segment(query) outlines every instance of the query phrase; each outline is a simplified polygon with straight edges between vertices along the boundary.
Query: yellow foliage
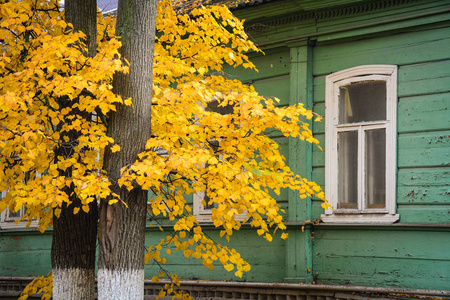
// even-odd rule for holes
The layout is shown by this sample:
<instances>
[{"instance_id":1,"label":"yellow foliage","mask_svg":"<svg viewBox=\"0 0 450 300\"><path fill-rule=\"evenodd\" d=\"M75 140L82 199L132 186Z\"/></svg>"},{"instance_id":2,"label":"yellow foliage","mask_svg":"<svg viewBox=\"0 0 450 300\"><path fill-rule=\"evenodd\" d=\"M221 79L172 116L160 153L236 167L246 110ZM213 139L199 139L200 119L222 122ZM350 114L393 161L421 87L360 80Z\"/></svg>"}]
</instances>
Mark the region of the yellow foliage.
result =
<instances>
[{"instance_id":1,"label":"yellow foliage","mask_svg":"<svg viewBox=\"0 0 450 300\"><path fill-rule=\"evenodd\" d=\"M219 244L205 235L185 197L203 191L210 196L210 204L218 204L212 211L212 221L216 227L221 227L220 235L227 239L246 222L256 229L258 234L271 242L275 230L284 230L280 207L269 193L287 189L298 191L301 198L315 197L324 201L321 207L329 207L320 187L296 174L288 167L277 143L264 134L269 130L275 130L285 137L297 138L318 145L306 120L321 121L319 116L301 106L278 107L279 100L262 97L252 87L222 75L224 65L256 69L247 56L248 51L260 51L248 38L242 23L224 6L206 6L194 8L189 14L174 13L169 0L159 1L154 62L151 137L137 160L123 169L119 184L131 190L137 185L157 195L149 201L154 217L165 216L172 222L175 233L149 249L144 260L165 264L166 258L161 256L163 247L172 247L164 252L169 256L173 249L182 251L186 257L200 259L206 267L212 269L216 260L239 277L251 267L235 250ZM41 232L52 225L52 213L58 216L63 202L70 203L63 189L72 186L83 205L73 213L88 213L88 203L109 198L109 204L124 203L120 197L111 193L108 175L102 169L102 155L106 147L119 152L120 148L106 132L107 113L122 105L132 105L132 99L121 99L112 92L112 76L114 72L128 72L127 66L122 64L118 50L120 43L114 36L114 19L98 17L98 54L92 58L84 56L83 34L69 31L55 0L23 0L3 3L0 12L0 37L2 44L0 66L0 191L8 191L0 201L0 210L27 207L25 220L39 220ZM212 102L221 107L231 107L232 113L224 115L206 109ZM70 139L67 132L77 132L77 140ZM69 152L57 151L63 146ZM243 221L236 217L246 215ZM281 238L288 238L283 232Z\"/></svg>"},{"instance_id":2,"label":"yellow foliage","mask_svg":"<svg viewBox=\"0 0 450 300\"><path fill-rule=\"evenodd\" d=\"M285 158L281 155L279 145L265 135L268 129L275 129L287 137L296 137L318 145L307 123L300 121L320 117L302 106L278 107L278 99L267 99L257 94L252 87L220 75L224 64L254 68L246 55L246 51L259 51L244 32L242 23L231 14L226 7L203 7L192 10L190 15L176 14L170 11L170 1L162 1L158 13L157 28L159 32L155 48L154 85L152 130L155 136L147 142L147 150L140 155L140 159L131 166L121 180L122 184L131 184L134 180L144 187L151 189L157 196L150 200L154 216L163 215L174 221L175 236L169 236L163 244L167 246L172 244L188 258L201 259L206 268L213 269L213 261L219 261L228 272L234 269L237 277L251 268L235 250L216 243L205 235L185 199L186 194L205 192L217 207L212 210L212 220L216 227L222 227L220 235L228 238L247 221L268 241L272 240L271 228L285 230L278 203L269 195L268 190L274 190L277 194L282 187L299 191L302 198L314 196L325 201L321 187L293 173L286 164ZM223 115L205 109L209 103L217 101L218 106L232 106L233 114ZM161 250L154 248L148 252L156 260L160 259ZM210 141L221 141L218 149L211 146ZM217 21L222 20L233 29L227 29ZM236 217L243 214L248 217L240 222ZM288 234L282 233L281 238L286 239ZM157 149L165 150L161 155Z\"/></svg>"},{"instance_id":3,"label":"yellow foliage","mask_svg":"<svg viewBox=\"0 0 450 300\"><path fill-rule=\"evenodd\" d=\"M41 276L37 278L34 279L31 283L27 285L20 295L19 300L23 300L28 299L29 296L35 294L42 294L41 299L44 300L48 299L47 300L51 299L53 286L53 279L51 271L47 276Z\"/></svg>"},{"instance_id":4,"label":"yellow foliage","mask_svg":"<svg viewBox=\"0 0 450 300\"><path fill-rule=\"evenodd\" d=\"M120 62L117 49L121 44L115 39L99 41L98 53L94 58L86 57L84 53L85 46L80 42L84 34L71 32L64 20L57 1L45 1L10 1L2 4L0 19L0 37L2 41L0 71L0 101L1 137L0 162L0 191L9 191L1 201L0 209L27 206L25 221L39 220L39 230L43 231L52 224L52 214L55 209L56 216L63 202L69 202L68 195L62 191L66 187L73 186L83 204L82 208L83 212L88 212L88 203L95 200L97 196L105 199L110 193L107 175L101 172L101 162L98 158L99 150L114 142L106 134L106 125L93 118L101 111L105 114L123 101L111 92L111 82L112 74L117 71L128 71ZM113 33L106 20L99 16L99 37L105 34L106 27ZM79 131L77 140L68 140L67 132ZM61 107L63 103L61 99L72 105ZM66 148L66 153L56 151L62 147ZM67 172L72 173L72 178L68 177Z\"/></svg>"}]
</instances>

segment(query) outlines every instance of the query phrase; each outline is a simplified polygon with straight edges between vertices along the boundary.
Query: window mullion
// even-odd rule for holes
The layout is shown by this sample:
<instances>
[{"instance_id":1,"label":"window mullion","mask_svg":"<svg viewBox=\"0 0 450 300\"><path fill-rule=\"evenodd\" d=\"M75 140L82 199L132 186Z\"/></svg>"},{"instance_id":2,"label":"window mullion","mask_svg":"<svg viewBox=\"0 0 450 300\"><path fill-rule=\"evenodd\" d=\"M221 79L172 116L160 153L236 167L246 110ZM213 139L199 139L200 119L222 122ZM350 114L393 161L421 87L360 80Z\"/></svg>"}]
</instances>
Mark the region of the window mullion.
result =
<instances>
[{"instance_id":1,"label":"window mullion","mask_svg":"<svg viewBox=\"0 0 450 300\"><path fill-rule=\"evenodd\" d=\"M365 208L364 202L365 188L364 184L365 182L365 178L366 174L365 173L365 142L364 135L365 131L363 126L359 126L358 131L358 210L362 212Z\"/></svg>"}]
</instances>

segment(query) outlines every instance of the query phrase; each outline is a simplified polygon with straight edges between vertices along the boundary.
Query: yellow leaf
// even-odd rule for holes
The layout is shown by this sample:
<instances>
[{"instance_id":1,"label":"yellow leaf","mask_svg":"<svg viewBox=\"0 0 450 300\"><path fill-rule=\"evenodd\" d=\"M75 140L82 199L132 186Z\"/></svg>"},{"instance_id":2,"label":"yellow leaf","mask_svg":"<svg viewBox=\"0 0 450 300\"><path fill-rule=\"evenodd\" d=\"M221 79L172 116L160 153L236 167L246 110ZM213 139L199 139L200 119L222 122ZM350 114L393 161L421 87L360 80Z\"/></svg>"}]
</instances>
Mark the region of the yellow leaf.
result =
<instances>
[{"instance_id":1,"label":"yellow leaf","mask_svg":"<svg viewBox=\"0 0 450 300\"><path fill-rule=\"evenodd\" d=\"M80 208L79 207L75 207L73 211L73 214L77 214L79 212Z\"/></svg>"},{"instance_id":2,"label":"yellow leaf","mask_svg":"<svg viewBox=\"0 0 450 300\"><path fill-rule=\"evenodd\" d=\"M327 208L331 207L328 203L324 202L322 204L321 202L321 207L324 209L329 209Z\"/></svg>"},{"instance_id":3,"label":"yellow leaf","mask_svg":"<svg viewBox=\"0 0 450 300\"><path fill-rule=\"evenodd\" d=\"M115 145L111 147L111 151L114 152L112 153L120 151L120 146L116 144Z\"/></svg>"},{"instance_id":4,"label":"yellow leaf","mask_svg":"<svg viewBox=\"0 0 450 300\"><path fill-rule=\"evenodd\" d=\"M184 256L188 258L193 254L193 251L188 249L184 251Z\"/></svg>"},{"instance_id":5,"label":"yellow leaf","mask_svg":"<svg viewBox=\"0 0 450 300\"><path fill-rule=\"evenodd\" d=\"M82 210L86 213L90 212L89 211L89 206L87 205L82 205Z\"/></svg>"},{"instance_id":6,"label":"yellow leaf","mask_svg":"<svg viewBox=\"0 0 450 300\"><path fill-rule=\"evenodd\" d=\"M128 99L124 100L124 104L128 106L131 106L132 105L132 101L131 98L126 98Z\"/></svg>"},{"instance_id":7,"label":"yellow leaf","mask_svg":"<svg viewBox=\"0 0 450 300\"><path fill-rule=\"evenodd\" d=\"M228 264L224 265L224 268L229 272L233 270L234 269L234 265L232 264Z\"/></svg>"}]
</instances>

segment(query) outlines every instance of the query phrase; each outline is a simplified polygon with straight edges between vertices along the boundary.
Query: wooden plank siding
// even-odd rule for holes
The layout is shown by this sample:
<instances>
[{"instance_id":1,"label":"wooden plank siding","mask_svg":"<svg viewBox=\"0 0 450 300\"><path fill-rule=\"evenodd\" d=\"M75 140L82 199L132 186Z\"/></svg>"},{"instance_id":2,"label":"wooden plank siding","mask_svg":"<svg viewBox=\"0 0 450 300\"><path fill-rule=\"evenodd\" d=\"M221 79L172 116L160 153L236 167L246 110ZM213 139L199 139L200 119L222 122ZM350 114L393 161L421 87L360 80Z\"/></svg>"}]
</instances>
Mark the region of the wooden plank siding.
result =
<instances>
[{"instance_id":1,"label":"wooden plank siding","mask_svg":"<svg viewBox=\"0 0 450 300\"><path fill-rule=\"evenodd\" d=\"M272 49L265 51L264 55L257 53L253 53L249 55L251 60L256 66L257 72L252 69L240 67L234 68L225 68L225 73L228 77L239 80L245 83L253 83L259 80L268 79L278 77L289 76L290 68L290 61L289 50L276 48L278 49ZM276 96L271 90L266 96ZM280 97L284 98L282 94Z\"/></svg>"},{"instance_id":2,"label":"wooden plank siding","mask_svg":"<svg viewBox=\"0 0 450 300\"><path fill-rule=\"evenodd\" d=\"M47 232L43 234L37 231L11 231L13 230L0 232L0 276L22 277L27 276L36 276L47 275L51 268L50 254L52 237L51 232Z\"/></svg>"},{"instance_id":3,"label":"wooden plank siding","mask_svg":"<svg viewBox=\"0 0 450 300\"><path fill-rule=\"evenodd\" d=\"M256 60L257 62L256 66L258 69L262 68L266 68L266 73L262 76L258 73L253 72L253 76L257 78L250 80L256 91L260 94L270 98L278 98L280 101L277 106L284 106L289 105L290 93L290 75L279 71L283 69L286 73L286 66L290 65L286 61L289 52L283 51L285 49L279 49L281 50L271 53L267 60ZM290 153L289 148L289 141L279 132L271 132L269 135L277 142L280 147L280 152L285 158L286 162L288 162ZM281 189L280 194L276 195L273 191L269 194L276 199L280 206L285 212L283 216L286 221L289 214L288 197L288 191L285 189ZM278 64L278 68L274 66Z\"/></svg>"},{"instance_id":4,"label":"wooden plank siding","mask_svg":"<svg viewBox=\"0 0 450 300\"><path fill-rule=\"evenodd\" d=\"M398 107L399 111L404 112L399 116L398 125L398 130L400 134L414 132L444 130L450 128L450 120L449 116L450 112L450 93L444 92L443 93L431 94L427 95L409 96L400 97ZM446 84L450 87L450 82Z\"/></svg>"},{"instance_id":5,"label":"wooden plank siding","mask_svg":"<svg viewBox=\"0 0 450 300\"><path fill-rule=\"evenodd\" d=\"M436 167L438 168L403 168L399 170L398 177L399 182L397 204L400 205L445 205L449 203L450 191L449 185L450 181L450 168Z\"/></svg>"},{"instance_id":6,"label":"wooden plank siding","mask_svg":"<svg viewBox=\"0 0 450 300\"><path fill-rule=\"evenodd\" d=\"M448 47L450 40L450 27L438 28L424 30L419 28L415 29L411 29L406 32L395 33L390 35L373 38L365 38L344 43L340 43L315 47L313 72L315 76L325 75L345 69L366 64L395 64L401 67L407 65L446 60L449 58L448 51Z\"/></svg>"},{"instance_id":7,"label":"wooden plank siding","mask_svg":"<svg viewBox=\"0 0 450 300\"><path fill-rule=\"evenodd\" d=\"M252 82L252 84L258 93L267 97L277 97L280 101L277 106L284 106L289 105L290 93L290 82L289 75L282 75L280 76L276 76L264 79L256 80Z\"/></svg>"},{"instance_id":8,"label":"wooden plank siding","mask_svg":"<svg viewBox=\"0 0 450 300\"><path fill-rule=\"evenodd\" d=\"M441 250L450 248L449 231L438 231L434 229L427 228L409 230L390 228L350 228L334 229L318 227L315 231L314 248L314 270L316 274L317 282L331 284L423 288L425 281L427 287L431 289L448 289L450 280L450 252Z\"/></svg>"},{"instance_id":9,"label":"wooden plank siding","mask_svg":"<svg viewBox=\"0 0 450 300\"><path fill-rule=\"evenodd\" d=\"M450 27L448 22L436 27L423 26L394 32L382 36L372 35L344 42L318 40L314 53L314 111L320 114L325 113L325 75L359 65L372 64L393 64L398 66L398 81L397 200L397 212L400 216L399 226L371 227L318 225L314 231L314 269L316 282L327 284L380 286L420 288L425 285L431 289L450 289L450 256L447 250L450 245L449 228L442 224L450 224L450 51ZM324 153L313 148L313 180L324 185L325 169ZM323 142L326 128L323 123L314 123L313 132ZM323 212L318 201L313 201L313 219L318 218ZM411 228L400 226L407 223L418 224ZM423 227L419 223L429 224L436 227ZM342 20L343 25L348 21Z\"/></svg>"},{"instance_id":10,"label":"wooden plank siding","mask_svg":"<svg viewBox=\"0 0 450 300\"><path fill-rule=\"evenodd\" d=\"M243 275L241 280L245 281L278 282L282 282L286 274L285 266L284 255L278 255L285 252L285 241L280 239L278 233L271 243L257 235L256 231L245 225L242 229L231 236L229 244L225 238L220 238L219 233L212 225L204 227L204 231L208 236L217 242L230 248L235 248L251 265L251 270ZM176 251L172 247L172 254L167 257L167 262L163 267L170 272L177 273L180 278L188 279L227 280L235 280L239 279L234 275L235 270L231 272L227 272L219 262L214 263L215 269L211 271L203 266L201 259L185 258L182 251ZM164 233L157 230L148 230L146 236L146 245L151 245L157 243L168 234L170 234L170 230ZM150 278L161 270L158 265L151 262L145 268L146 277ZM164 247L161 252L163 257L165 253Z\"/></svg>"},{"instance_id":11,"label":"wooden plank siding","mask_svg":"<svg viewBox=\"0 0 450 300\"><path fill-rule=\"evenodd\" d=\"M401 23L387 34L379 34L380 27L368 34L355 37L333 34L321 36L312 48L313 96L313 110L323 116L325 111L325 76L334 72L364 64L398 64L398 151L397 206L401 224L414 223L413 229L402 227L333 226L327 225L311 226L301 230L303 203L298 207L296 212L290 211L288 206L293 196L284 189L280 195L273 195L287 211L285 220L292 223L287 228L291 238L284 242L275 238L272 243L268 243L258 237L247 228L233 236L230 246L235 246L252 265L252 270L242 278L247 281L282 282L313 282L326 284L448 289L446 283L449 279L450 257L446 250L450 244L448 228L423 228L416 223L438 224L448 223L449 169L449 146L448 139L450 127L448 115L450 88L449 75L450 24L442 23L438 26L422 25L430 21L422 18L417 27L405 29ZM279 97L281 106L291 104L299 96L291 92L303 88L304 81L293 79L293 64L303 64L304 60L294 57L292 49L305 47L294 43L288 48L284 45L268 46L265 55L251 54L259 72L241 68L225 70L230 76L252 84L259 93L268 97ZM285 37L313 32L331 30L334 25L343 27L365 21L368 13L318 21L305 20L300 24L277 26L275 37ZM172 255L174 259L167 267L176 271L184 278L219 280L237 280L232 273L226 272L218 265L215 272L209 272L198 261L186 260L180 254ZM313 145L312 150L312 169L309 174L301 174L312 179L324 188L325 153ZM286 139L275 133L270 134L281 146L281 150L287 161L292 162L299 158L296 148ZM418 7L431 10L446 4L442 1L423 1L406 4L401 10L405 13L416 11ZM312 125L313 131L324 149L325 131L325 121ZM312 199L310 210L311 220L317 220L323 212L320 201ZM368 20L387 20L397 15L399 10L391 9L389 15L379 11ZM309 269L306 255L311 249L313 261ZM219 232L211 227L206 231L214 237ZM264 42L274 37L262 37L262 32L257 38ZM158 234L153 230L147 234L158 240ZM151 274L154 267L148 266L145 273ZM427 245L439 245L429 252ZM446 22L447 15L439 21ZM295 164L304 164L303 160ZM312 249L308 241L312 241Z\"/></svg>"}]
</instances>

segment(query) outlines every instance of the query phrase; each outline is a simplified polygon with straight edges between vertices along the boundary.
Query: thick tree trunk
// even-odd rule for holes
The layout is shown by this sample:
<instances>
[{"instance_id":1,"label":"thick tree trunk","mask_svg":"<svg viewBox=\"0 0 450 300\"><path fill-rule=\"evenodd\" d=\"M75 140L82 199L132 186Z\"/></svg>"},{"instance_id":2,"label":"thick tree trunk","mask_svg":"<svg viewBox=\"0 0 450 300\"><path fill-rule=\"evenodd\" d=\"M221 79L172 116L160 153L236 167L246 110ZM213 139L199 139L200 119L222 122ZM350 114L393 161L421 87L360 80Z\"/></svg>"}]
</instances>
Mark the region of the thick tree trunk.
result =
<instances>
[{"instance_id":1,"label":"thick tree trunk","mask_svg":"<svg viewBox=\"0 0 450 300\"><path fill-rule=\"evenodd\" d=\"M104 169L107 173L112 184L111 190L119 195L121 199L128 207L120 202L110 206L107 201L102 201L100 206L98 283L98 298L107 300L112 299L143 299L144 278L145 230L147 192L137 187L129 191L118 186L117 182L120 177L120 169L133 163L144 149L146 141L150 138L151 109L153 65L153 54L155 37L156 7L157 0L142 1L138 0L119 0L116 34L121 36L122 46L121 53L130 63L130 71L128 75L116 74L113 81L114 91L125 99L131 96L133 107L123 106L117 107L117 111L111 114L108 123L108 133L121 148L120 152L113 153L107 148L105 152L104 163Z\"/></svg>"},{"instance_id":2,"label":"thick tree trunk","mask_svg":"<svg viewBox=\"0 0 450 300\"><path fill-rule=\"evenodd\" d=\"M51 254L53 278L53 299L72 299L77 300L82 299L91 300L95 299L95 260L98 217L98 210L96 201L89 204L90 212L85 214L82 210L77 214L73 215L73 208L82 206L80 200L75 196L73 186L65 189L72 202L71 206L63 205L59 219L54 216L52 248ZM87 35L88 55L94 56L96 51L96 12L96 0L65 0L65 16L67 21L73 24L75 31L82 31ZM64 134L72 141L76 141L79 137L77 132L68 132ZM65 99L59 99L61 108L73 105L72 101ZM66 154L67 150L62 147L56 150L56 156ZM71 177L71 169L59 173L65 176ZM90 119L87 114L85 119Z\"/></svg>"},{"instance_id":3,"label":"thick tree trunk","mask_svg":"<svg viewBox=\"0 0 450 300\"><path fill-rule=\"evenodd\" d=\"M53 299L71 299L75 300L82 299L91 300L95 299L95 264L97 221L98 216L97 209L97 203L91 202L89 213L85 213L81 210L77 215L73 215L73 208L79 206L80 201L75 198L72 205L63 207L59 218L54 217L52 249L53 294ZM68 188L65 192L70 192L74 189Z\"/></svg>"}]
</instances>

